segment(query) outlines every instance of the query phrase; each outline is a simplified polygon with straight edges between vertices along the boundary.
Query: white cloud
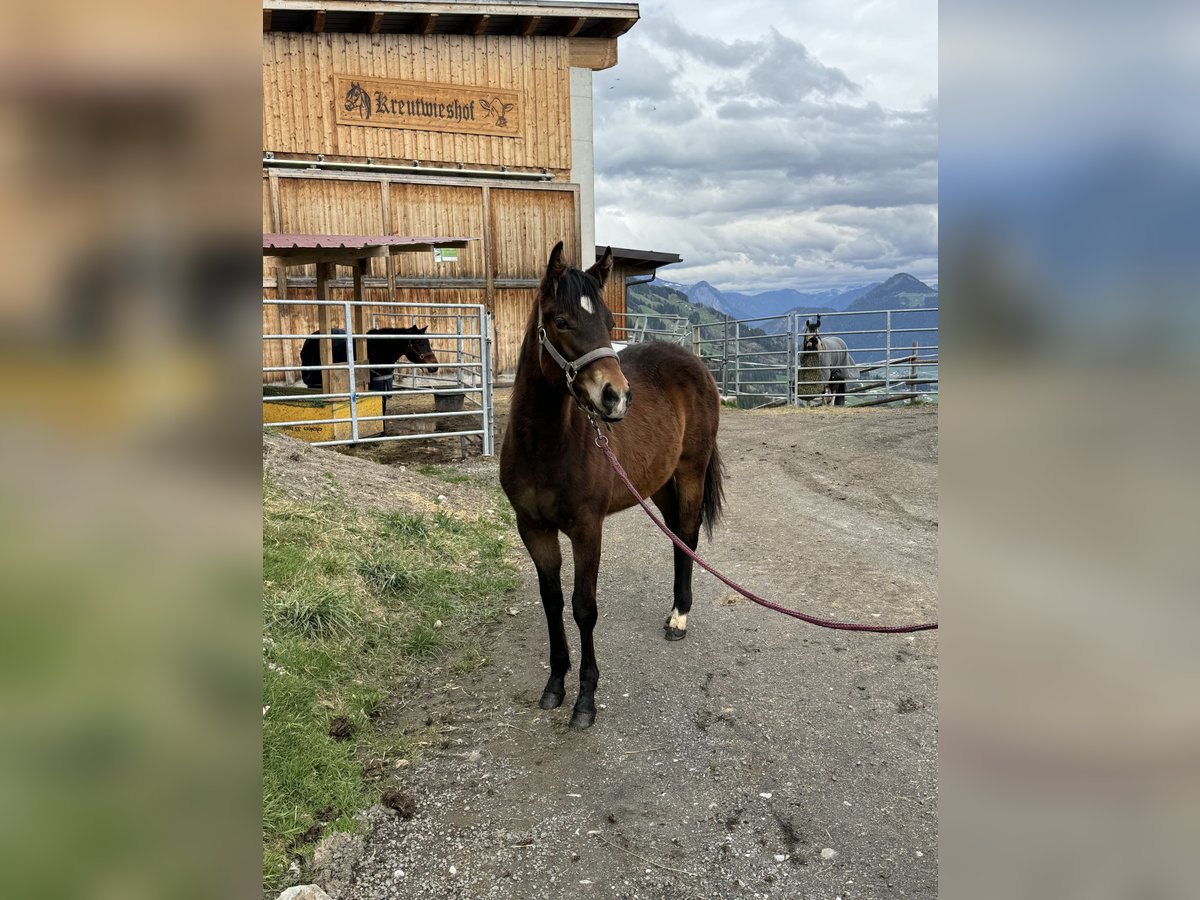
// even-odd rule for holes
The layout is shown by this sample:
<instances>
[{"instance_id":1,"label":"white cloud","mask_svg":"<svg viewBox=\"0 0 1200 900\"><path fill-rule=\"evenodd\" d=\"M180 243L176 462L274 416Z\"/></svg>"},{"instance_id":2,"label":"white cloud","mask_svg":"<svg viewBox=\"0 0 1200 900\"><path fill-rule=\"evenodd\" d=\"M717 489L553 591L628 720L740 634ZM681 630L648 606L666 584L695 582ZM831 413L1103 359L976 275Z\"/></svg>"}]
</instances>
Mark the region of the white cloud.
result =
<instances>
[{"instance_id":1,"label":"white cloud","mask_svg":"<svg viewBox=\"0 0 1200 900\"><path fill-rule=\"evenodd\" d=\"M909 20L917 4L873 3L848 11L842 3L806 5L803 26L790 4L762 2L696 10L681 2L642 4L642 21L621 40L619 66L595 75L597 236L604 243L681 253L686 262L661 273L672 280L708 280L725 289L755 290L870 281L902 269L920 277L937 278L937 121L936 82L935 9L923 7L921 22ZM896 48L869 64L859 45L875 45L890 34Z\"/></svg>"}]
</instances>

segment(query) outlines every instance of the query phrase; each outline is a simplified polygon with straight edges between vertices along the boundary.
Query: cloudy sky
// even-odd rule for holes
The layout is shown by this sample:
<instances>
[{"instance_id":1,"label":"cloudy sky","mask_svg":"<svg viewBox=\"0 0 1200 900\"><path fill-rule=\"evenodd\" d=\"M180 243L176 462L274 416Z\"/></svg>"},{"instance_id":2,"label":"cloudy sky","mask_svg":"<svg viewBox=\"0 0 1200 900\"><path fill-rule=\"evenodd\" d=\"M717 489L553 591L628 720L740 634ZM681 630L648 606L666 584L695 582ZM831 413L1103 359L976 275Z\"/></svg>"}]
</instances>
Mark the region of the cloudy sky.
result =
<instances>
[{"instance_id":1,"label":"cloudy sky","mask_svg":"<svg viewBox=\"0 0 1200 900\"><path fill-rule=\"evenodd\" d=\"M640 4L642 20L619 41L619 65L594 75L597 241L601 244L679 253L685 262L660 272L666 280L689 283L705 279L722 289L754 292L783 287L806 289L878 281L903 270L930 282L937 279L937 5L935 0L769 0L720 4L678 0L649 0Z\"/></svg>"}]
</instances>

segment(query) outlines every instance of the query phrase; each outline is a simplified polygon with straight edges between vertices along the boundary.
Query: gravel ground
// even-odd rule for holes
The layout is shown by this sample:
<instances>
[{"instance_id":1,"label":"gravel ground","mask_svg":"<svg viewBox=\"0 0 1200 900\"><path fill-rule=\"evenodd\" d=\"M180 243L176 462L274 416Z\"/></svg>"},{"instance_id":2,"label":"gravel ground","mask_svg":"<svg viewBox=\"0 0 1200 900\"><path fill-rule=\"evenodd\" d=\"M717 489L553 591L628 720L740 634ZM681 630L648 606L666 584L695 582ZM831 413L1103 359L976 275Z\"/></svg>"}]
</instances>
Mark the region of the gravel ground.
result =
<instances>
[{"instance_id":1,"label":"gravel ground","mask_svg":"<svg viewBox=\"0 0 1200 900\"><path fill-rule=\"evenodd\" d=\"M523 555L524 591L485 645L488 663L466 676L442 670L405 687L387 726L425 733L429 741L419 761L395 770L388 783L416 803L409 819L379 806L365 813L363 835L336 835L320 846L310 875L337 900L403 898L703 898L756 897L835 899L937 896L937 634L861 635L816 629L745 602L704 573L698 572L687 640L667 643L660 626L671 605L671 547L636 508L608 520L599 587L597 723L585 733L568 730L574 684L562 708L547 713L536 706L546 674L547 639L533 569ZM828 618L897 623L937 618L937 410L919 409L723 411L720 444L728 469L726 519L700 553L725 572L772 599ZM463 465L468 472L495 479L496 462L475 458ZM367 461L344 459L359 471L392 472Z\"/></svg>"}]
</instances>

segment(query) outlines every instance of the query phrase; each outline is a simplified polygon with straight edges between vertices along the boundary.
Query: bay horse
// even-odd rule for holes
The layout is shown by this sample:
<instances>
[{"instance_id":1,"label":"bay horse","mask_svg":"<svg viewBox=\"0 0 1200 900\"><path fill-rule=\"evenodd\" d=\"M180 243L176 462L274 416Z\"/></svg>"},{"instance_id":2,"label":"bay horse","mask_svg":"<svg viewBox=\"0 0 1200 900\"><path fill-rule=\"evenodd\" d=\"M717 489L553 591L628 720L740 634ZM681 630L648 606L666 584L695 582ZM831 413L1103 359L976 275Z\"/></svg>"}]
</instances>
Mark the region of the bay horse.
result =
<instances>
[{"instance_id":1,"label":"bay horse","mask_svg":"<svg viewBox=\"0 0 1200 900\"><path fill-rule=\"evenodd\" d=\"M437 359L425 334L428 326L401 328L372 328L367 333L367 362L371 369L372 390L380 389L374 386L382 380L390 387L393 367L402 356L419 365L425 364L430 375L437 372ZM301 366L321 366L319 339L312 336L304 341L300 354ZM345 364L347 360L345 339L331 341L331 364ZM308 388L322 389L322 370L301 369L302 378ZM344 336L345 330L332 327L330 334Z\"/></svg>"},{"instance_id":2,"label":"bay horse","mask_svg":"<svg viewBox=\"0 0 1200 900\"><path fill-rule=\"evenodd\" d=\"M819 313L815 323L806 318L797 374L797 394L810 402L815 399L822 403L827 403L827 393L835 406L845 406L845 383L857 379L857 365L851 356L844 340L836 336L823 336L818 333L821 323Z\"/></svg>"},{"instance_id":3,"label":"bay horse","mask_svg":"<svg viewBox=\"0 0 1200 900\"><path fill-rule=\"evenodd\" d=\"M596 716L595 693L599 676L592 635L598 617L596 592L604 518L637 503L598 448L593 418L610 424L609 443L639 491L658 505L666 522L689 547L696 548L702 524L710 535L722 509L723 468L716 441L720 406L718 388L704 364L680 345L654 342L632 345L618 355L611 345L612 315L600 295L613 267L611 248L586 272L566 265L561 241L552 250L525 331L512 393L510 417L502 445L499 478L516 514L517 528L537 571L540 594L548 626L550 674L538 705L545 710L562 705L570 662L563 620L560 531L570 539L575 571L571 607L580 635L579 691L569 725L577 730L591 726ZM673 606L664 627L667 640L684 639L692 600L692 559L675 548Z\"/></svg>"}]
</instances>

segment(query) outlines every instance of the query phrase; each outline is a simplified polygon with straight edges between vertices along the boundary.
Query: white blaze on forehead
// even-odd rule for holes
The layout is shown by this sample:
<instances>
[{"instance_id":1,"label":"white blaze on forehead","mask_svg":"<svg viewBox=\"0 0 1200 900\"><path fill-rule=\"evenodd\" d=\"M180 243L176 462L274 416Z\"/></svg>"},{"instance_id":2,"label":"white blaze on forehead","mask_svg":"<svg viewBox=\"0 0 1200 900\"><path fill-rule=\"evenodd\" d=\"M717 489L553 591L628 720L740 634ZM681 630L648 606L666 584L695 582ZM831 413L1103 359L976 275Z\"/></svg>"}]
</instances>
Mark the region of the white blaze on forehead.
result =
<instances>
[{"instance_id":1,"label":"white blaze on forehead","mask_svg":"<svg viewBox=\"0 0 1200 900\"><path fill-rule=\"evenodd\" d=\"M590 314L594 314L595 310L591 300L588 296L582 295L580 298L580 304L583 309Z\"/></svg>"},{"instance_id":2,"label":"white blaze on forehead","mask_svg":"<svg viewBox=\"0 0 1200 900\"><path fill-rule=\"evenodd\" d=\"M672 609L669 625L681 631L685 631L687 627L687 621L688 613L680 614L677 609Z\"/></svg>"}]
</instances>

